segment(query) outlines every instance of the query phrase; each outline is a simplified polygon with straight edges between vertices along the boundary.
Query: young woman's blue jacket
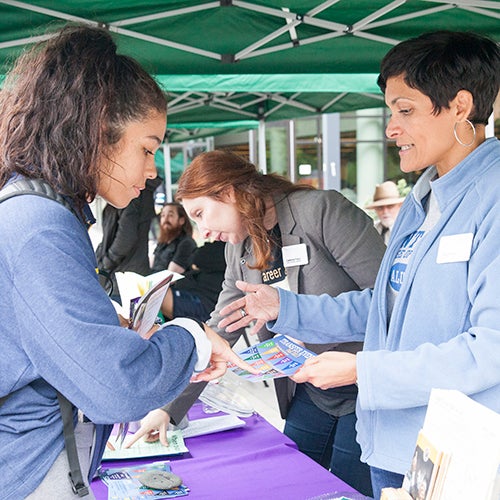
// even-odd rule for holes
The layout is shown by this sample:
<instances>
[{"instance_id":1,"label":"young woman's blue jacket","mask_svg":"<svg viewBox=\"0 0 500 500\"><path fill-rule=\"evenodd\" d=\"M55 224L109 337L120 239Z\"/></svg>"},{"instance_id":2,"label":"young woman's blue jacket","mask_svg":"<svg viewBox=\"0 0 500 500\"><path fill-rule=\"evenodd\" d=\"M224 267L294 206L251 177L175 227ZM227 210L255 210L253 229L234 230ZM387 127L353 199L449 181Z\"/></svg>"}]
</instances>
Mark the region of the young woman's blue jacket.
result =
<instances>
[{"instance_id":1,"label":"young woman's blue jacket","mask_svg":"<svg viewBox=\"0 0 500 500\"><path fill-rule=\"evenodd\" d=\"M11 394L0 408L0 495L3 500L23 498L34 490L41 481L64 446L61 417L55 390L59 391L96 424L109 424L140 419L149 411L175 398L189 382L197 357L194 339L189 332L175 325L160 331L147 342L136 333L119 326L117 314L97 279L95 255L85 225L72 212L56 201L32 195L22 195L0 202L0 288L2 292L0 303L0 396Z\"/></svg>"}]
</instances>

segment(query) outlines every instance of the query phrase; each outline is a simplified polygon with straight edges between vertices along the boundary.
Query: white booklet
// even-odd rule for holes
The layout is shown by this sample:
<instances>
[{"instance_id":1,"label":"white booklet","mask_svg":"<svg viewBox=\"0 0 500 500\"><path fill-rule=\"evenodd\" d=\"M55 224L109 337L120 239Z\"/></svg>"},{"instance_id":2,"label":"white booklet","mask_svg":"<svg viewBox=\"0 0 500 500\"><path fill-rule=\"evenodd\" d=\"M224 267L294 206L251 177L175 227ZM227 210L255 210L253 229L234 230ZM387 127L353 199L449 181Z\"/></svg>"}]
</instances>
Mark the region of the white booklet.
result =
<instances>
[{"instance_id":1,"label":"white booklet","mask_svg":"<svg viewBox=\"0 0 500 500\"><path fill-rule=\"evenodd\" d=\"M140 439L129 448L125 448L119 444L120 439L116 443L114 434L109 438L102 460L128 459L170 455L176 455L188 452L188 450L184 443L183 436L180 430L167 431L167 437L169 445L168 447L163 446L159 440L155 442L147 442L142 439ZM125 439L124 444L127 444Z\"/></svg>"},{"instance_id":2,"label":"white booklet","mask_svg":"<svg viewBox=\"0 0 500 500\"><path fill-rule=\"evenodd\" d=\"M224 431L245 426L246 422L234 415L221 415L194 420L190 420L188 426L182 429L182 437L187 438L210 434Z\"/></svg>"},{"instance_id":3,"label":"white booklet","mask_svg":"<svg viewBox=\"0 0 500 500\"><path fill-rule=\"evenodd\" d=\"M432 494L432 499L448 500L467 499L495 500L499 499L500 453L500 414L482 405L457 390L432 389L431 395L423 427L423 431L439 450L449 457L446 464L442 464L437 478L436 491Z\"/></svg>"}]
</instances>

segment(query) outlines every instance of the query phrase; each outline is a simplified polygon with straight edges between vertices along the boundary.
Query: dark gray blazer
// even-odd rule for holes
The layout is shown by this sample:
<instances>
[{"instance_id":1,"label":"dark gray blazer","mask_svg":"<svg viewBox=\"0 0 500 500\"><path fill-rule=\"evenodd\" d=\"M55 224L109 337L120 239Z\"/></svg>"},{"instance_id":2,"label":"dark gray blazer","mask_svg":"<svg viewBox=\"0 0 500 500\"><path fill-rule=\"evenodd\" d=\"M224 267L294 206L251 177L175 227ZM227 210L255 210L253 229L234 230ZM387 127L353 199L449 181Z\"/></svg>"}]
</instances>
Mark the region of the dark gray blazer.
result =
<instances>
[{"instance_id":1,"label":"dark gray blazer","mask_svg":"<svg viewBox=\"0 0 500 500\"><path fill-rule=\"evenodd\" d=\"M337 191L304 190L292 193L287 196L275 197L277 215L283 246L305 243L307 248L309 263L305 265L287 267L287 273L290 289L297 293L320 295L325 293L335 296L342 292L373 287L385 246L380 236L374 228L372 220L360 209ZM223 307L242 296L242 292L234 286L237 279L256 284L262 282L261 271L248 269L247 263L253 263L252 244L248 239L237 245L226 245L226 256L227 264L223 288L215 309L208 323L212 328L234 345L243 332L227 333L216 328L221 317L218 313ZM206 385L198 383L189 386L176 400L165 407L174 422L179 422ZM296 384L287 378L275 380L275 384L281 415L285 419ZM356 352L363 348L360 342L306 346L317 353L329 350ZM257 333L261 341L275 335L263 328ZM342 398L343 388L339 388L338 397Z\"/></svg>"}]
</instances>

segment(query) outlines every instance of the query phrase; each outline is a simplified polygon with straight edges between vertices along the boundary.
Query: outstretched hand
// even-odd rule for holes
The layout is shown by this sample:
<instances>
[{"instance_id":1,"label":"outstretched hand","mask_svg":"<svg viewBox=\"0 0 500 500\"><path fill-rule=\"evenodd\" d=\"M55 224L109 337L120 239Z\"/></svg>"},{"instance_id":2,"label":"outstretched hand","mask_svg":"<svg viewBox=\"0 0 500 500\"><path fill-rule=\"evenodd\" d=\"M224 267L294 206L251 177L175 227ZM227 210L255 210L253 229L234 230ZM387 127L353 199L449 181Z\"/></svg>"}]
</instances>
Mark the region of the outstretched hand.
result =
<instances>
[{"instance_id":1,"label":"outstretched hand","mask_svg":"<svg viewBox=\"0 0 500 500\"><path fill-rule=\"evenodd\" d=\"M220 310L220 316L227 316L218 323L219 328L225 328L227 332L232 332L244 327L248 326L251 322L256 321L251 332L258 332L266 322L277 319L279 312L279 295L276 289L268 285L260 284L256 285L241 281L236 281L236 285L241 291L245 292L245 296L234 301Z\"/></svg>"},{"instance_id":2,"label":"outstretched hand","mask_svg":"<svg viewBox=\"0 0 500 500\"><path fill-rule=\"evenodd\" d=\"M124 448L129 448L142 437L145 442L155 442L159 440L162 445L166 447L168 446L167 431L170 421L170 417L168 413L161 409L157 409L149 412L141 421L141 427L124 443Z\"/></svg>"},{"instance_id":3,"label":"outstretched hand","mask_svg":"<svg viewBox=\"0 0 500 500\"><path fill-rule=\"evenodd\" d=\"M232 363L249 372L256 375L260 373L260 372L240 358L231 348L228 342L217 334L213 329L206 325L204 325L205 332L209 340L212 344L212 351L209 366L203 371L195 375L191 378L191 382L209 381L220 377L225 374L227 367L227 363Z\"/></svg>"}]
</instances>

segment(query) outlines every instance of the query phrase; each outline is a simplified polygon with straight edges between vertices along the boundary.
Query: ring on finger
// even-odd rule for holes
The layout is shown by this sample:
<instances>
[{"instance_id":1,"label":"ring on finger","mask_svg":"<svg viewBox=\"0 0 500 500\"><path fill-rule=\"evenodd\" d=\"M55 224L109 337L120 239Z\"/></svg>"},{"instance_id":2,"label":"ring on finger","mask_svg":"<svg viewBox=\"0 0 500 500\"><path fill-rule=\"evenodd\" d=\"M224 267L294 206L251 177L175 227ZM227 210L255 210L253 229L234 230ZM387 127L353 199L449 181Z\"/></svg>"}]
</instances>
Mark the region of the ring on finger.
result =
<instances>
[{"instance_id":1,"label":"ring on finger","mask_svg":"<svg viewBox=\"0 0 500 500\"><path fill-rule=\"evenodd\" d=\"M239 310L242 317L243 318L247 316L247 313L244 308L240 308Z\"/></svg>"}]
</instances>

